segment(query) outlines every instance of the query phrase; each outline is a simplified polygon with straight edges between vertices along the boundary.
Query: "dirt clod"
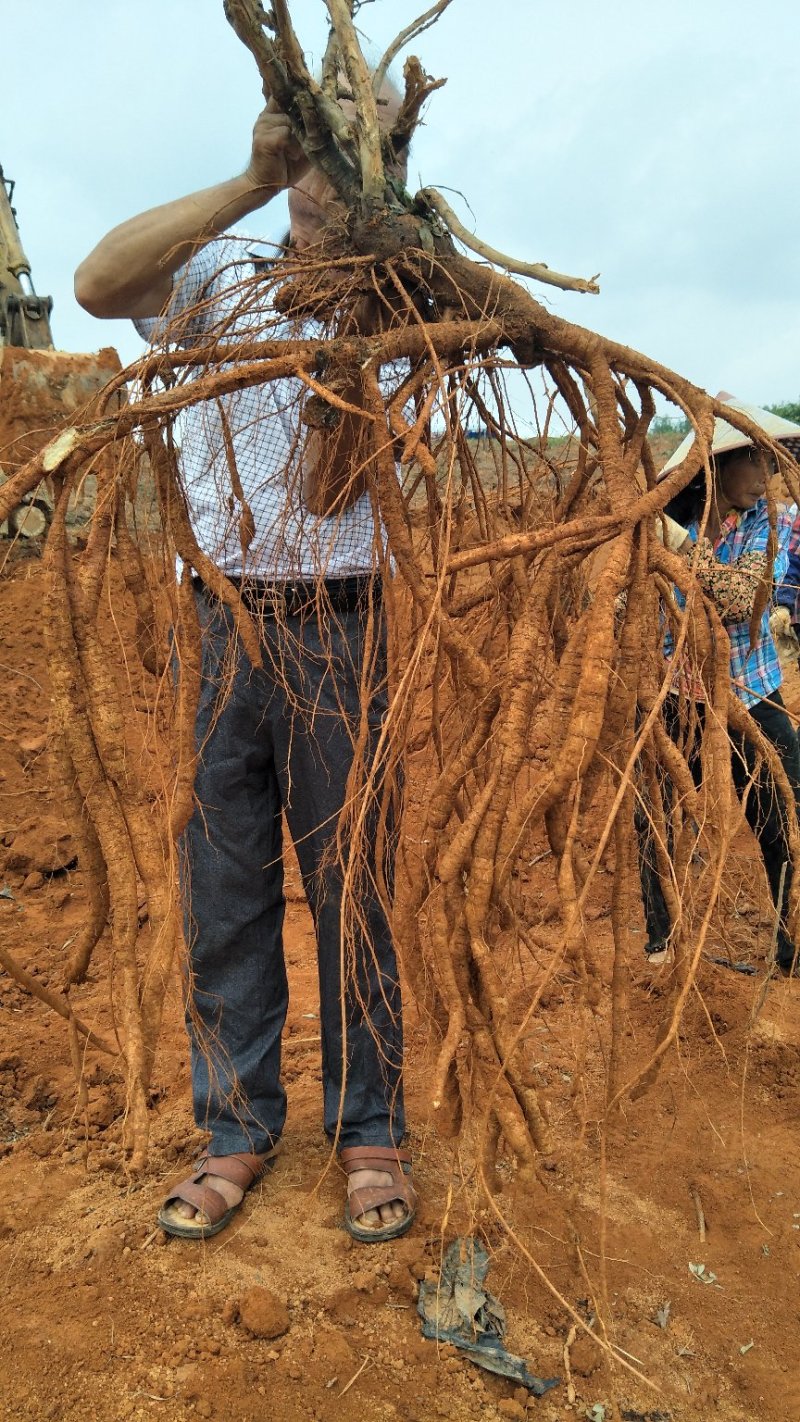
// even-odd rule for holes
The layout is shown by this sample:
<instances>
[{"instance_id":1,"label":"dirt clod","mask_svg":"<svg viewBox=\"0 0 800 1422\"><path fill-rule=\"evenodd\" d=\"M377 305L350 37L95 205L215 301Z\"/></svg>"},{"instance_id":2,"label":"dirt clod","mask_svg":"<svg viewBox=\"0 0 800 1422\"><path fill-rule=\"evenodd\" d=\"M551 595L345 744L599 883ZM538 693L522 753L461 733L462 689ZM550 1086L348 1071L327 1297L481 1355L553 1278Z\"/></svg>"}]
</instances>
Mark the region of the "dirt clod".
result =
<instances>
[{"instance_id":1,"label":"dirt clod","mask_svg":"<svg viewBox=\"0 0 800 1422\"><path fill-rule=\"evenodd\" d=\"M5 871L24 871L25 875L38 871L44 874L55 873L65 869L75 861L77 852L74 840L61 821L49 816L44 816L19 828L5 860Z\"/></svg>"},{"instance_id":2,"label":"dirt clod","mask_svg":"<svg viewBox=\"0 0 800 1422\"><path fill-rule=\"evenodd\" d=\"M577 1338L570 1351L570 1362L572 1371L577 1375L587 1377L596 1371L602 1362L602 1350L599 1344L584 1335Z\"/></svg>"},{"instance_id":3,"label":"dirt clod","mask_svg":"<svg viewBox=\"0 0 800 1422\"><path fill-rule=\"evenodd\" d=\"M514 1398L500 1400L497 1404L497 1410L503 1417L514 1419L514 1422L524 1422L526 1415L526 1409Z\"/></svg>"},{"instance_id":4,"label":"dirt clod","mask_svg":"<svg viewBox=\"0 0 800 1422\"><path fill-rule=\"evenodd\" d=\"M243 1294L239 1303L239 1320L242 1326L255 1337L269 1339L280 1337L289 1330L290 1320L285 1305L270 1291L260 1286L256 1285Z\"/></svg>"},{"instance_id":5,"label":"dirt clod","mask_svg":"<svg viewBox=\"0 0 800 1422\"><path fill-rule=\"evenodd\" d=\"M366 1270L361 1270L353 1275L352 1280L354 1288L360 1292L368 1293L374 1288L376 1281L376 1277L374 1271Z\"/></svg>"},{"instance_id":6,"label":"dirt clod","mask_svg":"<svg viewBox=\"0 0 800 1422\"><path fill-rule=\"evenodd\" d=\"M417 1282L411 1271L399 1261L390 1266L387 1282L392 1290L404 1297L410 1299L416 1298L417 1288Z\"/></svg>"},{"instance_id":7,"label":"dirt clod","mask_svg":"<svg viewBox=\"0 0 800 1422\"><path fill-rule=\"evenodd\" d=\"M46 748L48 739L46 733L32 736L24 736L20 738L17 743L20 751L24 759L29 759L39 754Z\"/></svg>"}]
</instances>

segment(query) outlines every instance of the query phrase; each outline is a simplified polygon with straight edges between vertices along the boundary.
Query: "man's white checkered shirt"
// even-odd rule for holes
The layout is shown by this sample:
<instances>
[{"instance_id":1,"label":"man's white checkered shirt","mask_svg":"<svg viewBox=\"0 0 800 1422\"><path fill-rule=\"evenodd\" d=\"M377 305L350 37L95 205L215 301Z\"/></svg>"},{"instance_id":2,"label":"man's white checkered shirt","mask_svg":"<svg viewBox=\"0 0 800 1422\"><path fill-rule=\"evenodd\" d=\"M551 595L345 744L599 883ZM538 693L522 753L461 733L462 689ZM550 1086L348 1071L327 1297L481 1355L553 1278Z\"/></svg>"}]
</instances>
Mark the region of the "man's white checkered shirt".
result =
<instances>
[{"instance_id":1,"label":"man's white checkered shirt","mask_svg":"<svg viewBox=\"0 0 800 1422\"><path fill-rule=\"evenodd\" d=\"M335 516L317 517L306 510L301 497L300 453L304 435L299 419L302 384L294 379L283 379L190 406L181 417L178 433L182 474L197 543L228 576L262 578L270 581L332 579L374 571L380 553L369 494ZM226 345L259 332L269 340L297 334L271 312L269 284L264 282L264 303L253 302L252 281L255 265L247 245L238 239L222 238L201 248L173 277L173 296L164 316L135 320L136 329L147 341L187 344L218 333ZM227 422L243 495L253 514L256 529L244 565L240 534L241 504L233 492L224 435ZM241 283L250 279L251 286L243 302Z\"/></svg>"}]
</instances>

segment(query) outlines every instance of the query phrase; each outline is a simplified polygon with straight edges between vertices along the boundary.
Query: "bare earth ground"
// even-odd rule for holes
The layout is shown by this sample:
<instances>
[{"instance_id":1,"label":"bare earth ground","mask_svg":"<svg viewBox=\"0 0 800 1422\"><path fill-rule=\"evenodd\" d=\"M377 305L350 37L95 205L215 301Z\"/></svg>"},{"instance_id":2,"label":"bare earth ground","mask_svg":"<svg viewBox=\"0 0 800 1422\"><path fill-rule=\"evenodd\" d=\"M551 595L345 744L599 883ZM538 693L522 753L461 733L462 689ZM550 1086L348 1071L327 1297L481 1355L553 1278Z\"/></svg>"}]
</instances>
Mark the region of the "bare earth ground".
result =
<instances>
[{"instance_id":1,"label":"bare earth ground","mask_svg":"<svg viewBox=\"0 0 800 1422\"><path fill-rule=\"evenodd\" d=\"M415 1301L417 1279L435 1272L443 1248L458 1232L481 1232L493 1255L489 1282L509 1316L509 1343L540 1375L565 1377L563 1351L571 1322L474 1191L456 1142L433 1131L426 1096L427 1026L408 1009L408 1074L412 1143L423 1207L411 1236L381 1249L353 1245L340 1226L344 1182L320 1131L319 1045L313 940L296 872L289 863L286 935L292 994L284 1060L291 1112L282 1157L227 1232L201 1246L165 1240L153 1225L165 1182L177 1177L203 1144L189 1112L187 1056L176 981L169 1003L153 1107L153 1169L133 1187L121 1167L120 1130L124 1101L120 1077L90 1051L89 1157L74 1095L65 1024L0 973L0 1418L72 1421L212 1417L237 1422L277 1419L410 1419L583 1418L611 1396L597 1344L581 1337L571 1349L575 1403L563 1383L539 1401L454 1354L421 1339ZM655 1386L651 1389L618 1369L614 1377L625 1417L694 1422L711 1417L740 1422L800 1420L800 984L772 983L753 1029L748 1021L762 982L709 964L688 1010L679 1046L648 1095L627 1106L609 1168L607 1223L612 1337ZM8 563L0 582L0 866L0 940L29 969L57 984L66 945L82 919L85 889L55 803L48 795L47 690L41 625L42 565L33 556ZM545 1189L521 1190L507 1172L498 1202L519 1240L578 1311L599 1298L597 1145L576 1067L591 1023L572 1016L567 993L558 987L533 1023L530 1044L562 1149ZM770 917L753 844L743 832L731 865L724 933L735 955L763 966ZM78 1011L109 1034L114 1008L102 944ZM640 975L631 996L630 1041L652 1032L663 986ZM589 915L593 942L603 954L612 937L601 888ZM277 1303L256 1313L247 1293L256 1285L272 1291ZM535 863L526 889L534 905L544 892ZM708 1238L701 1244L694 1193L704 1210ZM704 1264L706 1283L689 1269Z\"/></svg>"}]
</instances>

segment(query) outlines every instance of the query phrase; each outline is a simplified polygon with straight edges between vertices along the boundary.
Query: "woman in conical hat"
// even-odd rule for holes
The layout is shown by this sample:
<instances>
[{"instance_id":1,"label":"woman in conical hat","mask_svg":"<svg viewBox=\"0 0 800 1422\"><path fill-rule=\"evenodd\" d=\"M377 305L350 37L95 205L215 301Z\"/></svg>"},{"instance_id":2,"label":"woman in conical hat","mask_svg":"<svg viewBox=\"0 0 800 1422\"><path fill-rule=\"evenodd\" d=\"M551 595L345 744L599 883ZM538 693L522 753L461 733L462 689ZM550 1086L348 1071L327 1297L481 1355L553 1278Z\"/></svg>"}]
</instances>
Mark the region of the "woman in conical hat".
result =
<instances>
[{"instance_id":1,"label":"woman in conical hat","mask_svg":"<svg viewBox=\"0 0 800 1422\"><path fill-rule=\"evenodd\" d=\"M731 638L731 687L763 734L774 745L800 804L800 752L795 731L781 698L782 671L769 625L769 608L764 610L756 642L751 648L750 627L757 590L767 567L770 526L765 493L769 462L743 433L723 419L716 419L711 448L714 480L711 500L701 542L697 548L706 501L705 470L667 505L667 543L678 552L691 557L704 592L713 600ZM750 826L758 839L774 902L781 909L776 958L782 970L791 972L798 954L784 922L793 875L783 805L770 775L763 769L754 777L756 753L742 733L730 728L732 775ZM641 881L648 939L646 950L653 966L669 959L672 925L658 874L649 820L643 812L639 816ZM703 723L705 693L695 668L675 662L672 688L662 710L667 731L676 740L680 729L679 694L688 695L698 703L698 722ZM796 455L800 457L800 426L756 406L720 396ZM778 584L786 574L791 517L779 512L773 578ZM684 460L695 437L690 434L663 468L662 477ZM699 736L688 756L695 782L700 784ZM670 631L665 632L664 654L669 660L674 652Z\"/></svg>"}]
</instances>

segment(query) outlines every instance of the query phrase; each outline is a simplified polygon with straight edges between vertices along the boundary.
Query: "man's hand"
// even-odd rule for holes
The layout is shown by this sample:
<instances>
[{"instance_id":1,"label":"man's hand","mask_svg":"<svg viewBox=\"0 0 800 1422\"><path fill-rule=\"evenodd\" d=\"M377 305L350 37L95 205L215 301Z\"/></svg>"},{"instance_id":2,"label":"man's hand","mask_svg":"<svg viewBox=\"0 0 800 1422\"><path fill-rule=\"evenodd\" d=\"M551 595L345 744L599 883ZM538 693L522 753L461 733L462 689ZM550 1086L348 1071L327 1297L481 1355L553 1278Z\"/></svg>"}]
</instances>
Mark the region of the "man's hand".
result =
<instances>
[{"instance_id":1,"label":"man's hand","mask_svg":"<svg viewBox=\"0 0 800 1422\"><path fill-rule=\"evenodd\" d=\"M299 142L294 136L289 120L278 108L276 102L271 99L256 121L253 131L251 158L246 170L246 177L254 188L286 188L294 186L309 170L310 164Z\"/></svg>"},{"instance_id":2,"label":"man's hand","mask_svg":"<svg viewBox=\"0 0 800 1422\"><path fill-rule=\"evenodd\" d=\"M172 276L200 245L221 234L304 176L310 166L293 134L288 120L271 101L255 123L250 163L245 173L149 210L119 225L106 235L79 267L74 284L78 303L97 317L157 317L173 292Z\"/></svg>"}]
</instances>

